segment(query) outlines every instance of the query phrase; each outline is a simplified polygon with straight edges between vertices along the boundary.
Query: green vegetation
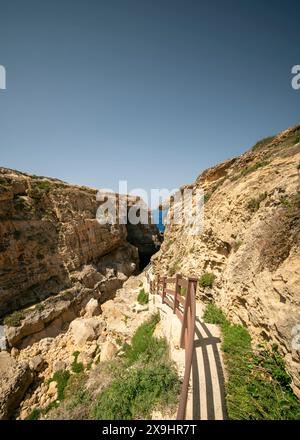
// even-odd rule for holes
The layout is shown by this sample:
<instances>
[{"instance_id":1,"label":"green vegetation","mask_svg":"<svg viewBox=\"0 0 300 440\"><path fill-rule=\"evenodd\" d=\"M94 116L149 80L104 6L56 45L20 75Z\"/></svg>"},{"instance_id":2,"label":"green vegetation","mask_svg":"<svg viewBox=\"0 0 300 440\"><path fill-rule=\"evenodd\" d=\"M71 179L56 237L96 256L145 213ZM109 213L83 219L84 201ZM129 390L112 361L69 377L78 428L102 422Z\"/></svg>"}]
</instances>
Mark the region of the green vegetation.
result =
<instances>
[{"instance_id":1,"label":"green vegetation","mask_svg":"<svg viewBox=\"0 0 300 440\"><path fill-rule=\"evenodd\" d=\"M288 197L282 197L284 196L280 197L280 203L284 206L290 208L292 206L292 202L291 201Z\"/></svg>"},{"instance_id":2,"label":"green vegetation","mask_svg":"<svg viewBox=\"0 0 300 440\"><path fill-rule=\"evenodd\" d=\"M199 282L200 286L204 287L202 288L208 287L212 288L215 279L215 275L212 273L206 272L200 277Z\"/></svg>"},{"instance_id":3,"label":"green vegetation","mask_svg":"<svg viewBox=\"0 0 300 440\"><path fill-rule=\"evenodd\" d=\"M261 202L267 198L267 192L266 192L259 194L259 196L257 198L253 198L249 201L247 205L247 209L251 211L251 212L255 212L259 209L260 205Z\"/></svg>"},{"instance_id":4,"label":"green vegetation","mask_svg":"<svg viewBox=\"0 0 300 440\"><path fill-rule=\"evenodd\" d=\"M39 419L42 412L41 409L37 408L33 410L32 410L30 414L26 417L26 420L35 420Z\"/></svg>"},{"instance_id":5,"label":"green vegetation","mask_svg":"<svg viewBox=\"0 0 300 440\"><path fill-rule=\"evenodd\" d=\"M260 345L255 352L251 346L251 338L248 330L240 325L231 324L227 319L222 311L213 304L208 304L204 314L205 322L221 325L223 338L222 347L226 367L229 377L226 387L226 396L228 416L232 419L244 420L248 419L253 420L283 420L300 418L300 403L290 388L291 378L286 372L284 362L275 345L271 351Z\"/></svg>"},{"instance_id":6,"label":"green vegetation","mask_svg":"<svg viewBox=\"0 0 300 440\"><path fill-rule=\"evenodd\" d=\"M74 360L72 364L71 363L71 368L73 372L78 374L79 373L83 372L84 368L84 367L82 362L78 362L78 357L80 353L79 351L75 351L73 354L74 358Z\"/></svg>"},{"instance_id":7,"label":"green vegetation","mask_svg":"<svg viewBox=\"0 0 300 440\"><path fill-rule=\"evenodd\" d=\"M18 310L20 311L15 311L11 314L6 316L4 319L4 324L8 326L15 327L16 327L20 326L22 321L25 317L25 314L23 310Z\"/></svg>"},{"instance_id":8,"label":"green vegetation","mask_svg":"<svg viewBox=\"0 0 300 440\"><path fill-rule=\"evenodd\" d=\"M53 382L51 381L56 381L57 385L57 400L61 401L64 400L64 392L70 377L70 372L67 370L60 370L56 372L55 372L53 376L49 379L48 383Z\"/></svg>"},{"instance_id":9,"label":"green vegetation","mask_svg":"<svg viewBox=\"0 0 300 440\"><path fill-rule=\"evenodd\" d=\"M144 289L141 289L137 297L137 300L139 304L143 305L148 304L149 300L149 293L146 293Z\"/></svg>"},{"instance_id":10,"label":"green vegetation","mask_svg":"<svg viewBox=\"0 0 300 440\"><path fill-rule=\"evenodd\" d=\"M259 161L254 164L249 166L242 169L240 174L242 177L247 175L255 171L260 168L265 166L269 164L268 163L267 161Z\"/></svg>"},{"instance_id":11,"label":"green vegetation","mask_svg":"<svg viewBox=\"0 0 300 440\"><path fill-rule=\"evenodd\" d=\"M222 310L217 307L212 303L208 304L207 305L204 312L203 318L206 323L217 324L222 325L226 322L226 318Z\"/></svg>"},{"instance_id":12,"label":"green vegetation","mask_svg":"<svg viewBox=\"0 0 300 440\"><path fill-rule=\"evenodd\" d=\"M120 420L144 418L149 418L152 410L156 404L166 404L175 403L174 395L177 395L179 388L179 382L175 370L167 365L162 364L157 366L141 368L125 372L122 377L112 382L99 396L95 405L92 410L92 414L95 419L110 420Z\"/></svg>"},{"instance_id":13,"label":"green vegetation","mask_svg":"<svg viewBox=\"0 0 300 440\"><path fill-rule=\"evenodd\" d=\"M158 314L153 314L151 318L140 326L136 331L132 339L131 345L123 344L124 353L122 357L118 357L113 361L102 363L89 373L89 384L93 383L93 388L86 389L87 376L83 371L72 375L67 371L56 372L50 381L56 380L58 389L58 400L53 402L44 409L36 409L27 418L31 420L35 420L51 411L50 419L107 419L116 420L149 418L155 408L163 410L166 405L176 407L180 388L180 383L175 368L169 359L167 342L164 338L160 339L154 337L153 333L160 318ZM75 352L74 355L77 363L79 352Z\"/></svg>"},{"instance_id":14,"label":"green vegetation","mask_svg":"<svg viewBox=\"0 0 300 440\"><path fill-rule=\"evenodd\" d=\"M34 186L38 189L42 191L49 191L53 185L50 182L46 181L38 181L40 182L36 182Z\"/></svg>"},{"instance_id":15,"label":"green vegetation","mask_svg":"<svg viewBox=\"0 0 300 440\"><path fill-rule=\"evenodd\" d=\"M269 162L267 161L258 161L258 162L243 168L240 172L230 178L232 179L230 180L234 181L238 180L240 177L244 177L249 174L254 172L258 169L267 165L268 165Z\"/></svg>"},{"instance_id":16,"label":"green vegetation","mask_svg":"<svg viewBox=\"0 0 300 440\"><path fill-rule=\"evenodd\" d=\"M157 405L161 406L175 404L178 396L180 384L175 370L168 358L168 345L165 339L158 339L153 336L154 329L159 321L159 314L154 314L151 319L140 326L135 333L132 339L132 344L125 347L124 362L124 368L119 369L118 378L112 381L103 391L98 397L96 402L93 407L91 413L92 418L117 420L145 418L150 417L151 411Z\"/></svg>"},{"instance_id":17,"label":"green vegetation","mask_svg":"<svg viewBox=\"0 0 300 440\"><path fill-rule=\"evenodd\" d=\"M212 195L212 193L210 192L206 193L204 195L204 203L207 203L210 198Z\"/></svg>"},{"instance_id":18,"label":"green vegetation","mask_svg":"<svg viewBox=\"0 0 300 440\"><path fill-rule=\"evenodd\" d=\"M297 130L294 135L293 140L293 144L295 145L299 143L300 141L300 130Z\"/></svg>"},{"instance_id":19,"label":"green vegetation","mask_svg":"<svg viewBox=\"0 0 300 440\"><path fill-rule=\"evenodd\" d=\"M187 288L183 287L181 287L180 290L180 294L184 297L185 297L187 292Z\"/></svg>"},{"instance_id":20,"label":"green vegetation","mask_svg":"<svg viewBox=\"0 0 300 440\"><path fill-rule=\"evenodd\" d=\"M125 357L129 365L131 365L137 361L143 356L144 359L153 357L155 355L154 352L162 352L166 351L166 341L163 339L158 339L153 337L153 333L158 322L159 322L160 318L158 312L157 314L152 315L151 319L142 324L136 331L133 336L131 344L126 347L125 353Z\"/></svg>"},{"instance_id":21,"label":"green vegetation","mask_svg":"<svg viewBox=\"0 0 300 440\"><path fill-rule=\"evenodd\" d=\"M300 161L297 166L297 170L300 170Z\"/></svg>"},{"instance_id":22,"label":"green vegetation","mask_svg":"<svg viewBox=\"0 0 300 440\"><path fill-rule=\"evenodd\" d=\"M271 136L264 138L259 141L252 147L252 151L254 151L260 149L268 144L272 142L272 140L276 137L274 136Z\"/></svg>"}]
</instances>

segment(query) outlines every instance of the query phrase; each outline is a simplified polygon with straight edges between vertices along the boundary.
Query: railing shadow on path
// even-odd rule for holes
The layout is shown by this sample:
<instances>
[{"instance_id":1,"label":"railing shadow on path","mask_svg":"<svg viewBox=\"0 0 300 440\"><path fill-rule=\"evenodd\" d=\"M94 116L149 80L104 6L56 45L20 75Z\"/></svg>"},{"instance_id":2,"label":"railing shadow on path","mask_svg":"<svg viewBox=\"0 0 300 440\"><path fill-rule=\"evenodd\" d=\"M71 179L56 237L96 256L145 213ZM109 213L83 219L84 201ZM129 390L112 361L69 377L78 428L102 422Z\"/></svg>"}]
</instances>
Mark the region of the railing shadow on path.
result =
<instances>
[{"instance_id":1,"label":"railing shadow on path","mask_svg":"<svg viewBox=\"0 0 300 440\"><path fill-rule=\"evenodd\" d=\"M216 420L216 403L214 397L218 392L219 396L219 401L221 405L221 409L224 419L228 418L226 412L224 378L223 369L217 344L220 343L220 338L213 336L206 324L197 317L196 320L195 332L194 349L192 367L193 395L192 409L193 419L196 420L201 420L201 403L200 399L205 397L206 405L207 420ZM198 362L199 356L202 356L203 370L205 377L205 396L203 396L203 390L200 390L200 386L199 367ZM212 367L215 367L218 379L218 389L213 389L214 383L216 388L216 381L213 381L212 371ZM213 356L209 356L208 347L211 347ZM213 366L212 363L216 364Z\"/></svg>"}]
</instances>

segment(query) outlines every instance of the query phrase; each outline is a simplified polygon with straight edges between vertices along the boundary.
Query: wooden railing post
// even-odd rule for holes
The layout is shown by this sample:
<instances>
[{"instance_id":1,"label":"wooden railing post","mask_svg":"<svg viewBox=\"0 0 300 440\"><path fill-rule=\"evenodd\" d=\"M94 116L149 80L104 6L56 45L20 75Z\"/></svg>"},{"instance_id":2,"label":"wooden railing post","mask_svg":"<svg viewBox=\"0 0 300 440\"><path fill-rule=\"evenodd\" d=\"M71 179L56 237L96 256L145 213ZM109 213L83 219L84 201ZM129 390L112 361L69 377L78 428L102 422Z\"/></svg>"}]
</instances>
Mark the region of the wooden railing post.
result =
<instances>
[{"instance_id":1,"label":"wooden railing post","mask_svg":"<svg viewBox=\"0 0 300 440\"><path fill-rule=\"evenodd\" d=\"M157 280L157 290L156 291L157 295L159 295L160 281L160 275L158 275Z\"/></svg>"},{"instance_id":2,"label":"wooden railing post","mask_svg":"<svg viewBox=\"0 0 300 440\"><path fill-rule=\"evenodd\" d=\"M180 341L180 347L182 348L186 348L185 346L186 332L188 332L188 314L191 313L191 309L194 305L195 301L195 296L197 284L197 279L195 278L189 277L188 280L188 285L186 294L185 299L184 308L184 312L182 325ZM191 294L192 284L194 288L193 291L193 297L191 297Z\"/></svg>"},{"instance_id":3,"label":"wooden railing post","mask_svg":"<svg viewBox=\"0 0 300 440\"><path fill-rule=\"evenodd\" d=\"M162 292L162 303L164 303L164 299L166 294L166 284L167 286L166 280L166 276L163 277Z\"/></svg>"},{"instance_id":4,"label":"wooden railing post","mask_svg":"<svg viewBox=\"0 0 300 440\"><path fill-rule=\"evenodd\" d=\"M174 315L176 313L176 309L178 306L178 295L180 295L180 291L179 280L180 279L182 278L180 274L176 274L175 289L174 300L173 311Z\"/></svg>"},{"instance_id":5,"label":"wooden railing post","mask_svg":"<svg viewBox=\"0 0 300 440\"><path fill-rule=\"evenodd\" d=\"M195 299L196 295L197 279L188 277L188 285L186 298L185 305L184 317L185 325L182 326L181 342L184 342L185 354L185 369L182 387L177 415L177 420L181 420L185 419L186 407L187 406L188 390L190 378L191 368L194 351L194 338L195 330L196 308L196 303ZM187 337L185 339L185 333L187 333Z\"/></svg>"}]
</instances>

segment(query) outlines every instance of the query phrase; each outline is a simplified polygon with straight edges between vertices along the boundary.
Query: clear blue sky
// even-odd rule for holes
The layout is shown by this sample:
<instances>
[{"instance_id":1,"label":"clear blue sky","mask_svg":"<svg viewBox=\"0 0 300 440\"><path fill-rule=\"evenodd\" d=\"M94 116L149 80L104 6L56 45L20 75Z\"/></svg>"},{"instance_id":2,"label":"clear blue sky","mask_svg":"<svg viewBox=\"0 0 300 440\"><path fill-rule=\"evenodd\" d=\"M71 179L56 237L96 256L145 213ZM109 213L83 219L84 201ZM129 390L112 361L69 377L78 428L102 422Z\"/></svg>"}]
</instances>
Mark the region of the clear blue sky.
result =
<instances>
[{"instance_id":1,"label":"clear blue sky","mask_svg":"<svg viewBox=\"0 0 300 440\"><path fill-rule=\"evenodd\" d=\"M291 66L300 63L300 1L210 0L200 1L182 0L50 0L0 0L0 63L7 69L7 91L0 91L0 165L38 174L57 177L73 183L117 189L118 179L127 179L130 187L161 187L172 188L193 181L203 169L243 152L260 138L277 132L300 121L300 92L291 88Z\"/></svg>"}]
</instances>

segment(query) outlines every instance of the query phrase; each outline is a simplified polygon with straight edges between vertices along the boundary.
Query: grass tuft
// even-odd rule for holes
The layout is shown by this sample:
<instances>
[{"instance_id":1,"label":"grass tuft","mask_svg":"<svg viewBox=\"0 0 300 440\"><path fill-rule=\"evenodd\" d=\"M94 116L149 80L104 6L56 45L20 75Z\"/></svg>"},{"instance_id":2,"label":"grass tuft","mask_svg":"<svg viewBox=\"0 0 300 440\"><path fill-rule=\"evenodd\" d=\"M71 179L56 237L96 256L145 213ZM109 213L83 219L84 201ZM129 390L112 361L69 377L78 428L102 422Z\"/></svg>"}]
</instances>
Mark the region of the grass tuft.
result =
<instances>
[{"instance_id":1,"label":"grass tuft","mask_svg":"<svg viewBox=\"0 0 300 440\"><path fill-rule=\"evenodd\" d=\"M208 287L212 288L215 279L215 275L212 273L206 272L200 277L199 282L200 286L204 287L202 288Z\"/></svg>"},{"instance_id":2,"label":"grass tuft","mask_svg":"<svg viewBox=\"0 0 300 440\"><path fill-rule=\"evenodd\" d=\"M149 293L146 293L144 289L141 289L137 297L137 300L139 304L143 305L148 304L149 300Z\"/></svg>"},{"instance_id":3,"label":"grass tuft","mask_svg":"<svg viewBox=\"0 0 300 440\"><path fill-rule=\"evenodd\" d=\"M82 372L84 371L84 367L82 362L78 362L78 357L80 353L79 351L75 351L73 354L74 358L74 360L72 364L71 365L71 369L73 372L77 374Z\"/></svg>"}]
</instances>

